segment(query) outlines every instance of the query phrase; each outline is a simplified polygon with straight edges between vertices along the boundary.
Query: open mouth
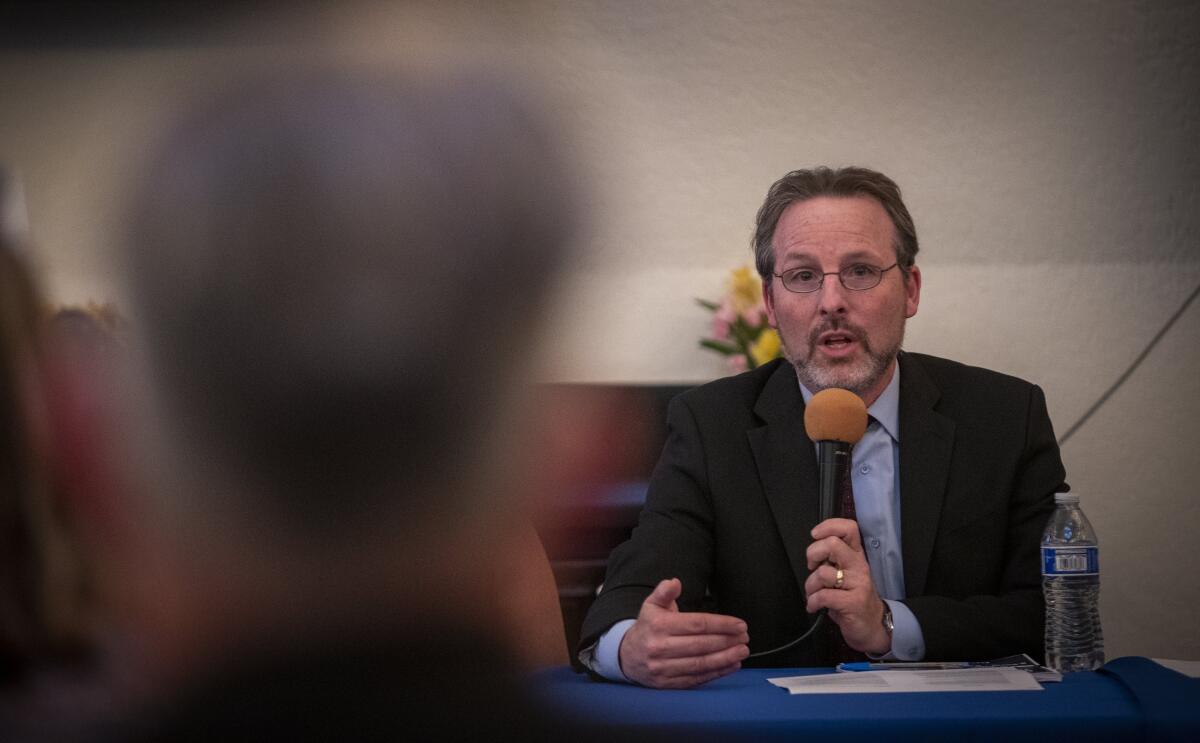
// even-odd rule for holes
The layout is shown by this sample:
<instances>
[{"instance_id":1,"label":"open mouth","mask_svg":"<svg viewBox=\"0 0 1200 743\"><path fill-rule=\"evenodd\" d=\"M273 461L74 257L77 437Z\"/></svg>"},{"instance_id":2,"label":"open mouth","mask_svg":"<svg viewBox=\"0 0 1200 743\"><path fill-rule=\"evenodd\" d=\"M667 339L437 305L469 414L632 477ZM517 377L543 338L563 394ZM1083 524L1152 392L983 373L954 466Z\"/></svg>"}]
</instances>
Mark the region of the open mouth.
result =
<instances>
[{"instance_id":1,"label":"open mouth","mask_svg":"<svg viewBox=\"0 0 1200 743\"><path fill-rule=\"evenodd\" d=\"M839 332L830 332L822 335L819 339L819 345L823 346L832 350L837 350L849 347L855 342L855 338L847 333Z\"/></svg>"}]
</instances>

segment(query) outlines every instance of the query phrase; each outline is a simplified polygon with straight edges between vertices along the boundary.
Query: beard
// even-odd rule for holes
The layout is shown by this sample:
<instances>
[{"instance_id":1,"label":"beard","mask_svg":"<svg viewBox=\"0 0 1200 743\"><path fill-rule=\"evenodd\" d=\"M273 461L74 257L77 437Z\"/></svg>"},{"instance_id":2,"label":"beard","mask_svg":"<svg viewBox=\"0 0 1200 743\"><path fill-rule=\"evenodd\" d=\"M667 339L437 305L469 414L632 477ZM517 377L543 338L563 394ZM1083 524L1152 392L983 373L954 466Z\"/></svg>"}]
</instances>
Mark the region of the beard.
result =
<instances>
[{"instance_id":1,"label":"beard","mask_svg":"<svg viewBox=\"0 0 1200 743\"><path fill-rule=\"evenodd\" d=\"M802 357L788 342L784 335L780 334L785 358L792 364L801 383L810 391L815 393L828 388L842 388L861 396L880 382L892 361L897 357L903 341L904 323L901 322L895 343L884 347L874 347L863 329L851 323L834 319L824 323L812 330L804 343L806 352ZM823 332L841 330L852 333L864 353L853 359L822 359L817 351L818 339Z\"/></svg>"}]
</instances>

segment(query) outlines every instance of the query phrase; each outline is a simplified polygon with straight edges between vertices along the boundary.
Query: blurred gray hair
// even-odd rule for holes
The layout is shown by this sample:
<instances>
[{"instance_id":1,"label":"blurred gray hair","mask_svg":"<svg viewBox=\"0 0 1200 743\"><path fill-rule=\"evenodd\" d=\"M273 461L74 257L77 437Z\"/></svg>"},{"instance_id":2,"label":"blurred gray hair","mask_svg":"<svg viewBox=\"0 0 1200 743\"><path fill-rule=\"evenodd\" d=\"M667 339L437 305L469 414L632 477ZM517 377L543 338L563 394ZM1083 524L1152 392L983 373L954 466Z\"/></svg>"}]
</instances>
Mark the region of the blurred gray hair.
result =
<instances>
[{"instance_id":1,"label":"blurred gray hair","mask_svg":"<svg viewBox=\"0 0 1200 743\"><path fill-rule=\"evenodd\" d=\"M542 122L500 79L484 73L420 81L377 72L303 68L249 75L193 108L170 132L135 192L128 246L131 288L166 417L230 472L246 472L280 513L320 527L327 521L370 514L405 495L406 485L436 479L479 443L497 406L497 387L526 348L563 258L573 222L568 178Z\"/></svg>"}]
</instances>

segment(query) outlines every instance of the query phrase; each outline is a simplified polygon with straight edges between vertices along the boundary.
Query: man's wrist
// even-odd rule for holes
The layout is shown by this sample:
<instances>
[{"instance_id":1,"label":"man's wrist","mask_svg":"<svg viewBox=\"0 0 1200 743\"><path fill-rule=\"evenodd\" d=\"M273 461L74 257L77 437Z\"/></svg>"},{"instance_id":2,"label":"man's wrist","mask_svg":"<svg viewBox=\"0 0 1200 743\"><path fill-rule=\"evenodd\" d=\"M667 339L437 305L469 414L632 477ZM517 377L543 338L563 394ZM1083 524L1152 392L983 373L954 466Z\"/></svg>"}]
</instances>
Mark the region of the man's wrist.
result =
<instances>
[{"instance_id":1,"label":"man's wrist","mask_svg":"<svg viewBox=\"0 0 1200 743\"><path fill-rule=\"evenodd\" d=\"M892 649L893 631L893 625L890 607L886 601L880 599L880 609L876 615L871 636L873 640L867 653L872 656L882 656L890 653Z\"/></svg>"},{"instance_id":2,"label":"man's wrist","mask_svg":"<svg viewBox=\"0 0 1200 743\"><path fill-rule=\"evenodd\" d=\"M925 659L925 648L923 633L919 623L912 611L904 602L892 599L884 599L892 611L894 628L887 660L917 661Z\"/></svg>"},{"instance_id":3,"label":"man's wrist","mask_svg":"<svg viewBox=\"0 0 1200 743\"><path fill-rule=\"evenodd\" d=\"M630 681L623 672L620 662L619 652L625 634L634 623L635 619L626 619L616 623L600 636L591 659L592 663L585 662L593 671L606 678L613 681Z\"/></svg>"}]
</instances>

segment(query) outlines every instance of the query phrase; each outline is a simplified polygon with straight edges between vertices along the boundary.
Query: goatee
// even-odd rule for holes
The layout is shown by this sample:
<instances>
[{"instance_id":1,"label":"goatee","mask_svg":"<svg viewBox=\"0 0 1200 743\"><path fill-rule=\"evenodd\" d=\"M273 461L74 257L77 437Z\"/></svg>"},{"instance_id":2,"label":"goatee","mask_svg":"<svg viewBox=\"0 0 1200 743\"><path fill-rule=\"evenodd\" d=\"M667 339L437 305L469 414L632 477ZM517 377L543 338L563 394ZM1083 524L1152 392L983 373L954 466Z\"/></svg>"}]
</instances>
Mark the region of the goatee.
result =
<instances>
[{"instance_id":1,"label":"goatee","mask_svg":"<svg viewBox=\"0 0 1200 743\"><path fill-rule=\"evenodd\" d=\"M807 353L803 359L790 348L785 340L783 344L784 355L793 366L801 383L813 393L829 388L843 388L861 396L878 384L899 352L903 341L903 326L896 344L890 347L875 350L863 329L845 321L831 320L812 330L809 335ZM839 329L852 335L861 346L864 353L859 359L831 360L821 359L817 351L821 334Z\"/></svg>"}]
</instances>

